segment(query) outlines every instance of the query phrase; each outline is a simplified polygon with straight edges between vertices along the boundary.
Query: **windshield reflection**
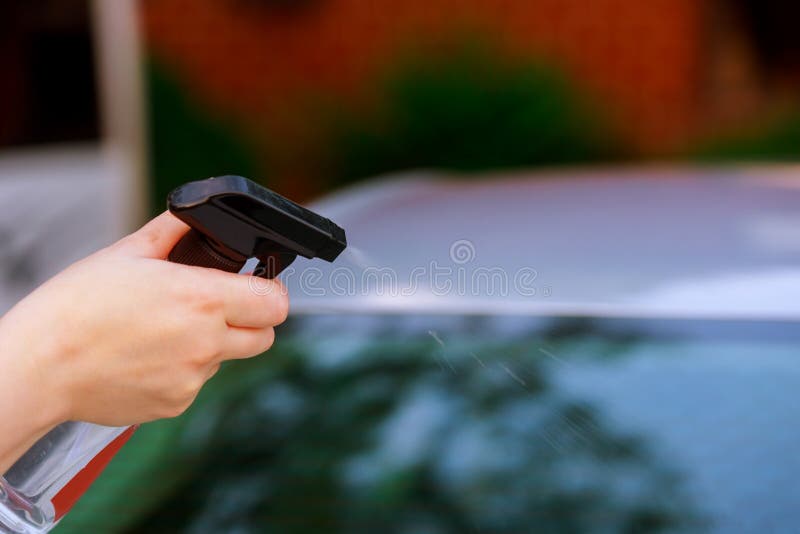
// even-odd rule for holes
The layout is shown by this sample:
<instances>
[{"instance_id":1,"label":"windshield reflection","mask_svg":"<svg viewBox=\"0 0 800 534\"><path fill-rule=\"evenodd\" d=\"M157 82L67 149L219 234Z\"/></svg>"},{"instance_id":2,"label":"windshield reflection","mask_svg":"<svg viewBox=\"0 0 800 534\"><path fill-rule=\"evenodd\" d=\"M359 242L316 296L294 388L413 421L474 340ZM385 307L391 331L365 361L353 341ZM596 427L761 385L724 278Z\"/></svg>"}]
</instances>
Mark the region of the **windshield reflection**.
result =
<instances>
[{"instance_id":1,"label":"windshield reflection","mask_svg":"<svg viewBox=\"0 0 800 534\"><path fill-rule=\"evenodd\" d=\"M206 433L209 446L170 498L130 532L320 532L632 532L716 530L753 515L746 508L727 510L719 504L738 490L711 486L718 496L710 498L702 464L680 451L683 438L687 449L704 449L708 463L716 463L733 486L748 487L747 468L723 460L737 442L724 442L724 429L702 427L715 412L737 417L738 404L698 407L695 425L692 404L699 399L697 384L713 385L721 347L748 350L736 325L711 325L682 338L676 325L604 323L588 320L549 321L526 318L452 317L328 317L295 319L269 357L224 371L238 374L241 386ZM797 343L755 345L763 361L781 362L781 351L796 354ZM701 334L715 328L730 331L733 337L708 343ZM784 458L760 459L779 466ZM740 427L737 436L746 435L754 428ZM800 384L796 373L784 381ZM767 375L781 368L765 365ZM770 442L756 437L747 444Z\"/></svg>"}]
</instances>

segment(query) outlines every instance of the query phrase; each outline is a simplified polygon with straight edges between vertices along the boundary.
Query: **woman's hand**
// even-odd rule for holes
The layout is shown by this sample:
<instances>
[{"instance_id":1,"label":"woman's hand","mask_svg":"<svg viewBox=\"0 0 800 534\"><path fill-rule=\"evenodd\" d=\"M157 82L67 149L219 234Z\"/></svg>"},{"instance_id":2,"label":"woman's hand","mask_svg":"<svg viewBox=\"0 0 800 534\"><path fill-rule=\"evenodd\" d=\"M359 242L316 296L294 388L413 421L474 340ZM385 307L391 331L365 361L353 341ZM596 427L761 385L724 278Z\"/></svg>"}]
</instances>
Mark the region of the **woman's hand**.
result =
<instances>
[{"instance_id":1,"label":"woman's hand","mask_svg":"<svg viewBox=\"0 0 800 534\"><path fill-rule=\"evenodd\" d=\"M0 319L0 375L13 376L17 396L25 396L24 389L36 398L19 398L27 413L32 410L51 426L66 420L81 420L115 427L180 415L192 402L205 382L218 370L221 361L257 355L270 347L274 338L273 327L284 321L288 311L288 299L279 281L259 282L259 291L252 291L248 277L204 268L175 264L163 260L189 227L166 212L135 233L73 265L37 289ZM0 391L0 405L16 402Z\"/></svg>"}]
</instances>

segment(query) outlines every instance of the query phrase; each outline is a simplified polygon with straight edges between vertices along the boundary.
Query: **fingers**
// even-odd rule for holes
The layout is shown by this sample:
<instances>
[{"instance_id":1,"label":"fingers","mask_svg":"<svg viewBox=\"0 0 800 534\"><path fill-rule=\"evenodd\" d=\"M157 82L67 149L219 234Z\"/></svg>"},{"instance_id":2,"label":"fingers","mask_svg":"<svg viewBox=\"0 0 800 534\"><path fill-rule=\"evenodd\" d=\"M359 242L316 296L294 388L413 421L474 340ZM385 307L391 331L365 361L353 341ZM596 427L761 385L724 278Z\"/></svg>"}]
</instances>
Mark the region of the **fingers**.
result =
<instances>
[{"instance_id":1,"label":"fingers","mask_svg":"<svg viewBox=\"0 0 800 534\"><path fill-rule=\"evenodd\" d=\"M268 280L230 273L213 272L215 279L214 283L218 284L223 301L224 313L226 321L229 326L247 328L262 328L275 326L284 322L288 314L289 306L288 296L285 287L278 280Z\"/></svg>"},{"instance_id":2,"label":"fingers","mask_svg":"<svg viewBox=\"0 0 800 534\"><path fill-rule=\"evenodd\" d=\"M195 281L201 286L207 288L213 301L222 303L226 323L231 326L247 328L262 328L279 324L285 320L288 313L288 299L285 288L279 281L256 278L204 268L194 267L201 278ZM152 220L139 230L122 240L112 247L142 257L165 259L174 246L186 233L189 227L167 211Z\"/></svg>"},{"instance_id":3,"label":"fingers","mask_svg":"<svg viewBox=\"0 0 800 534\"><path fill-rule=\"evenodd\" d=\"M140 229L122 240L118 245L139 256L160 259L165 259L174 246L188 231L189 227L169 212L165 211L147 223Z\"/></svg>"},{"instance_id":4,"label":"fingers","mask_svg":"<svg viewBox=\"0 0 800 534\"><path fill-rule=\"evenodd\" d=\"M221 359L226 360L247 358L261 354L270 348L274 341L275 336L273 327L261 328L263 329L230 327L227 332L224 349L220 355Z\"/></svg>"}]
</instances>

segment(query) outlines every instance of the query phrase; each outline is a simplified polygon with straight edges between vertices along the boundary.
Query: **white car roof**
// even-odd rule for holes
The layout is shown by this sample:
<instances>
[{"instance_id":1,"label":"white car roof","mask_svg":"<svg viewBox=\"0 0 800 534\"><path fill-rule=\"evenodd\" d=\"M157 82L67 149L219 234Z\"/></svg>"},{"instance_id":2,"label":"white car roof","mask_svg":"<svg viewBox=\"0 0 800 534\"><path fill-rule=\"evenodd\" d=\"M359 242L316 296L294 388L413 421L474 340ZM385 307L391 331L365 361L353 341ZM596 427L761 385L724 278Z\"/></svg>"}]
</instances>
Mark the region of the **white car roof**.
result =
<instances>
[{"instance_id":1,"label":"white car roof","mask_svg":"<svg viewBox=\"0 0 800 534\"><path fill-rule=\"evenodd\" d=\"M612 168L597 170L571 169L459 177L422 171L392 176L351 188L317 202L311 207L346 229L349 247L334 264L298 259L284 278L291 292L294 311L476 313L515 313L559 315L800 320L800 167L772 167L688 168ZM437 283L432 281L432 271L447 268ZM506 276L507 290L502 292L502 276ZM390 276L395 276L398 287L391 287Z\"/></svg>"}]
</instances>

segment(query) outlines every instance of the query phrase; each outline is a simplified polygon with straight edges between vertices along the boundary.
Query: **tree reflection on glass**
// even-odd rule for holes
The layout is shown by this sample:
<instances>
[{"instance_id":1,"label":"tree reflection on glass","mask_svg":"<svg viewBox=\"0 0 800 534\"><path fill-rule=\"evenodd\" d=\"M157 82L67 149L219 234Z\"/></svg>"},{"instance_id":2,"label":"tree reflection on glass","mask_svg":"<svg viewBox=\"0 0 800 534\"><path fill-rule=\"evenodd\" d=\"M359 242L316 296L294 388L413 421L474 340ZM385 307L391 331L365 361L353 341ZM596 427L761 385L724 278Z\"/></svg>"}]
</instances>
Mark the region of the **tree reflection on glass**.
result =
<instances>
[{"instance_id":1,"label":"tree reflection on glass","mask_svg":"<svg viewBox=\"0 0 800 534\"><path fill-rule=\"evenodd\" d=\"M563 324L548 331L496 335L489 320L463 319L437 332L415 327L397 328L392 317L355 332L344 325L348 318L313 326L310 321L295 323L297 335L278 345L259 375L252 365L241 380L260 385L241 388L211 433L211 445L189 479L161 507L132 530L152 532L493 532L636 532L701 530L703 525L694 506L682 490L679 477L654 454L643 439L614 430L596 409L554 386L551 378L563 363L558 355ZM602 354L636 343L635 336L624 336L596 349Z\"/></svg>"}]
</instances>

